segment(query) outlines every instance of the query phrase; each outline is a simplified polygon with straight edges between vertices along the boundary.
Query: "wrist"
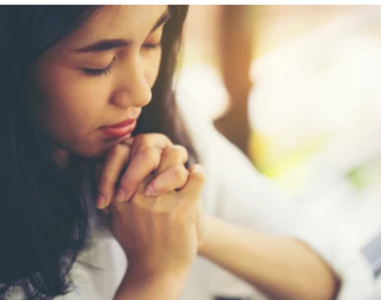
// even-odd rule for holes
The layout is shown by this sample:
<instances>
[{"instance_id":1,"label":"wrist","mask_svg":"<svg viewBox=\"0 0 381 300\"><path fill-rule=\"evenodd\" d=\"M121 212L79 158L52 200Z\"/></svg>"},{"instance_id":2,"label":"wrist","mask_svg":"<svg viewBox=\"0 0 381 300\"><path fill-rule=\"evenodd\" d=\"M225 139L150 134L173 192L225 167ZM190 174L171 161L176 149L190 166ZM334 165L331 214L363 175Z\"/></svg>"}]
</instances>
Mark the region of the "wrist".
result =
<instances>
[{"instance_id":1,"label":"wrist","mask_svg":"<svg viewBox=\"0 0 381 300\"><path fill-rule=\"evenodd\" d=\"M203 257L208 258L211 252L213 252L214 244L217 242L218 238L218 229L221 225L221 220L216 217L212 216L208 216L207 220L208 226L207 224L208 229L208 233L206 237L202 243L199 247L198 252L199 255Z\"/></svg>"},{"instance_id":2,"label":"wrist","mask_svg":"<svg viewBox=\"0 0 381 300\"><path fill-rule=\"evenodd\" d=\"M163 296L163 299L178 299L184 287L186 279L188 274L188 270L183 272L175 272L171 273L167 271L159 272L147 272L128 268L120 287L120 294L126 296L130 294L137 298L145 299L148 295L152 294L151 298L159 294Z\"/></svg>"},{"instance_id":3,"label":"wrist","mask_svg":"<svg viewBox=\"0 0 381 300\"><path fill-rule=\"evenodd\" d=\"M164 283L170 283L174 281L184 280L188 274L189 268L186 269L173 271L174 270L168 270L156 271L142 268L142 269L137 268L132 268L128 267L124 279L131 282L137 282L141 281L150 282L162 281Z\"/></svg>"}]
</instances>

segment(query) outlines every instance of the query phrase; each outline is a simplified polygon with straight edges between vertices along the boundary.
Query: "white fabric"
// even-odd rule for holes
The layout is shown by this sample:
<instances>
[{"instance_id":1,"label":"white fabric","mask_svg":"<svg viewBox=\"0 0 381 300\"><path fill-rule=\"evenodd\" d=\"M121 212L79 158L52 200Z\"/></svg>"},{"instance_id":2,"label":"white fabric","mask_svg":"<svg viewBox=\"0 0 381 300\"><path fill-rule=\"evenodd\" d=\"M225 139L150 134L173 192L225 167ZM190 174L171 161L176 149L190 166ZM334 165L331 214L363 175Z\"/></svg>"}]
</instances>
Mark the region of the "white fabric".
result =
<instances>
[{"instance_id":1,"label":"white fabric","mask_svg":"<svg viewBox=\"0 0 381 300\"><path fill-rule=\"evenodd\" d=\"M340 242L331 231L320 224L313 225L303 218L303 213L288 200L280 196L270 182L256 171L249 160L233 145L217 132L209 118L189 98L180 94L178 104L200 158L200 163L205 167L207 174L207 181L202 197L205 210L228 221L268 233L292 235L302 240L316 251L331 265L343 282L337 300L366 300L371 299L374 284L371 268L358 252L340 248ZM90 300L111 300L127 266L126 259L120 246L107 230L96 232L93 246L81 255L72 271L76 285L76 291L58 299L75 300L83 299ZM201 258L197 258L193 266L181 300L211 300L214 296L249 297L253 299L267 299L250 286L216 266ZM84 266L86 262L104 269L96 272Z\"/></svg>"}]
</instances>

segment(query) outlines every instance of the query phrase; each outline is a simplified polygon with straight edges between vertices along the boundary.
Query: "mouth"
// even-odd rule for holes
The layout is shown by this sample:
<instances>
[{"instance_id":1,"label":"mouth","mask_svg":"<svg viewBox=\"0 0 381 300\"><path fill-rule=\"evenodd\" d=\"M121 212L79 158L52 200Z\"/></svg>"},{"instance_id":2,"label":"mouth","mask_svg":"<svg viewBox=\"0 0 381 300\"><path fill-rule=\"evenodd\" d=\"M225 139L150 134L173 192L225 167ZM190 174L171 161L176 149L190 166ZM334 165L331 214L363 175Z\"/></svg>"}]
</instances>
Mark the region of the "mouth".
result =
<instances>
[{"instance_id":1,"label":"mouth","mask_svg":"<svg viewBox=\"0 0 381 300\"><path fill-rule=\"evenodd\" d=\"M106 136L111 137L117 138L125 136L131 134L134 130L136 126L137 120L138 119L128 119L128 120L118 123L114 125L101 127L100 129Z\"/></svg>"}]
</instances>

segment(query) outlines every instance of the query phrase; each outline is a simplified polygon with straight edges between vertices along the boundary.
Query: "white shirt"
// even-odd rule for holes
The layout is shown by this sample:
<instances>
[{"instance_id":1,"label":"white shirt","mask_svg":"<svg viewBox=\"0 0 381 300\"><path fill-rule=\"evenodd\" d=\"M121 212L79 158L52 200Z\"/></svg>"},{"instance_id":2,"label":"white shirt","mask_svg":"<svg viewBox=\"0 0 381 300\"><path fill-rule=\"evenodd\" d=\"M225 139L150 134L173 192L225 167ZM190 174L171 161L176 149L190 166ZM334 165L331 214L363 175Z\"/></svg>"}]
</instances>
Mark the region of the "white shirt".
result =
<instances>
[{"instance_id":1,"label":"white shirt","mask_svg":"<svg viewBox=\"0 0 381 300\"><path fill-rule=\"evenodd\" d=\"M290 201L281 196L268 179L258 173L247 158L215 129L210 119L197 107L197 103L184 96L178 97L178 105L202 164L206 170L207 180L202 196L203 205L206 212L217 216L233 223L249 227L262 232L291 235L302 240L319 254L331 266L342 281L341 288L336 300L370 300L374 291L374 282L371 267L360 253L342 246L339 238L321 224L312 224L303 217L303 213ZM120 246L113 236L106 230L100 229L95 232L93 245L83 252L77 260L71 272L75 286L75 291L63 297L56 298L62 300L111 300L127 267L127 262ZM180 300L211 300L216 296L237 297L255 299L267 299L252 287L225 271L202 258L196 258L182 296ZM93 270L84 265L89 263L103 270ZM255 262L247 262L252 264L255 269Z\"/></svg>"}]
</instances>

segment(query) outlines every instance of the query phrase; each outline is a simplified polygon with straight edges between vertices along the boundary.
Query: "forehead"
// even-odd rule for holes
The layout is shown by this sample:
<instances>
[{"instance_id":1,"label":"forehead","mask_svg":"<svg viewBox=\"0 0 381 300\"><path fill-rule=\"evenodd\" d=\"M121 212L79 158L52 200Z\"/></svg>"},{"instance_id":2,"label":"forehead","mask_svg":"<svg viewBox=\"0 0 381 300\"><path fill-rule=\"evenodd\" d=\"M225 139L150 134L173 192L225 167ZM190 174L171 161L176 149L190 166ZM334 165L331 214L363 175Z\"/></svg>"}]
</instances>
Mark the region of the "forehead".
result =
<instances>
[{"instance_id":1,"label":"forehead","mask_svg":"<svg viewBox=\"0 0 381 300\"><path fill-rule=\"evenodd\" d=\"M76 48L95 41L105 39L127 39L132 41L144 39L150 32L152 28L160 17L167 9L167 5L111 5L101 7L81 25L82 26L64 40L71 45L69 46Z\"/></svg>"}]
</instances>

